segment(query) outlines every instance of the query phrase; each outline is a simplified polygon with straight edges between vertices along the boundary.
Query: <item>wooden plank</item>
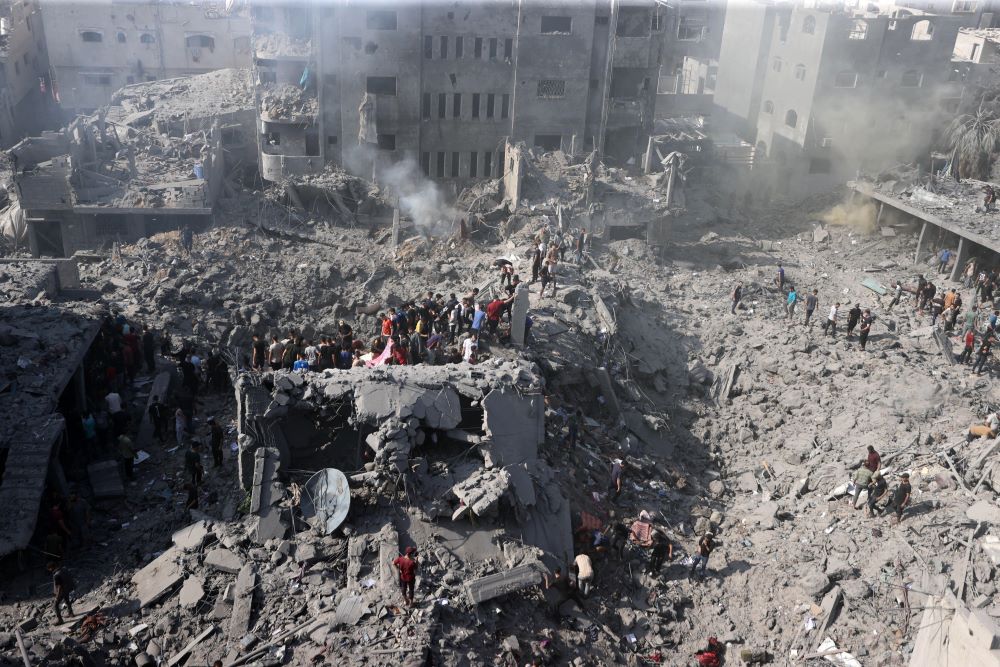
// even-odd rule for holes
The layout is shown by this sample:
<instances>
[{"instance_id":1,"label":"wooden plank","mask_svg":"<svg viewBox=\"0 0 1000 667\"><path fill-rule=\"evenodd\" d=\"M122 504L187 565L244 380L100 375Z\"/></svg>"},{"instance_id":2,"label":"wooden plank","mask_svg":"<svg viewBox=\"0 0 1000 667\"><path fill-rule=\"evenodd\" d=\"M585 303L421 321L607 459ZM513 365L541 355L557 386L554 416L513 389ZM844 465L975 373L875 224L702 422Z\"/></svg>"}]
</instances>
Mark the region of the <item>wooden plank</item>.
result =
<instances>
[{"instance_id":1,"label":"wooden plank","mask_svg":"<svg viewBox=\"0 0 1000 667\"><path fill-rule=\"evenodd\" d=\"M15 626L15 634L20 653L25 667L32 667L32 665L24 643L22 634L19 628Z\"/></svg>"},{"instance_id":2,"label":"wooden plank","mask_svg":"<svg viewBox=\"0 0 1000 667\"><path fill-rule=\"evenodd\" d=\"M216 630L216 626L212 624L193 639L177 654L171 658L166 663L167 667L173 667L181 663L190 653L193 649Z\"/></svg>"}]
</instances>

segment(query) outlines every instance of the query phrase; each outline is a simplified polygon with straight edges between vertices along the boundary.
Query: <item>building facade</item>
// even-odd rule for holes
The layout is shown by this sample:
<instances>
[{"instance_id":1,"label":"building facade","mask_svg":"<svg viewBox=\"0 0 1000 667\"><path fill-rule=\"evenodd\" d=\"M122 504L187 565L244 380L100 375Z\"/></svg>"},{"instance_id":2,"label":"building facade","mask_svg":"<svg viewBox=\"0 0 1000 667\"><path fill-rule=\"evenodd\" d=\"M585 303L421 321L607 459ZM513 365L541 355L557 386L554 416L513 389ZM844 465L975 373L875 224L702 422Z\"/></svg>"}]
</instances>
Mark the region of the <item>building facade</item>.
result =
<instances>
[{"instance_id":1,"label":"building facade","mask_svg":"<svg viewBox=\"0 0 1000 667\"><path fill-rule=\"evenodd\" d=\"M239 12L229 13L222 4L205 0L188 3L170 1L148 2L112 0L65 3L54 0L43 0L42 8L49 59L60 103L63 109L71 113L88 113L110 102L114 92L124 86L136 83L198 74L218 69L246 67L250 59L250 19Z\"/></svg>"},{"instance_id":2,"label":"building facade","mask_svg":"<svg viewBox=\"0 0 1000 667\"><path fill-rule=\"evenodd\" d=\"M948 113L961 93L961 84L953 77L951 58L962 17L904 13L892 15L754 4L732 9L726 19L715 100L716 120L756 146L754 162L772 167L778 189L816 191L854 175L859 170L875 170L891 164L926 158Z\"/></svg>"},{"instance_id":3,"label":"building facade","mask_svg":"<svg viewBox=\"0 0 1000 667\"><path fill-rule=\"evenodd\" d=\"M460 184L501 175L505 140L510 139L548 150L560 149L578 154L598 148L611 158L625 162L644 151L655 105L656 80L665 33L662 17L667 10L652 0L556 0L458 4L429 1L391 5L337 1L253 7L254 67L258 90L260 165L263 178L271 180L322 171L326 164L343 164L358 173L369 173L377 164L412 159L431 177Z\"/></svg>"},{"instance_id":4,"label":"building facade","mask_svg":"<svg viewBox=\"0 0 1000 667\"><path fill-rule=\"evenodd\" d=\"M712 111L712 102L718 74L718 63L726 12L726 0L679 0L669 6L673 9L667 15L667 30L670 38L666 40L662 57L657 90L656 116L661 119L692 115L710 115Z\"/></svg>"},{"instance_id":5,"label":"building facade","mask_svg":"<svg viewBox=\"0 0 1000 667\"><path fill-rule=\"evenodd\" d=\"M0 3L0 103L0 147L6 148L13 145L25 136L36 133L57 123L57 114L53 100L43 25L37 4L28 0Z\"/></svg>"}]
</instances>

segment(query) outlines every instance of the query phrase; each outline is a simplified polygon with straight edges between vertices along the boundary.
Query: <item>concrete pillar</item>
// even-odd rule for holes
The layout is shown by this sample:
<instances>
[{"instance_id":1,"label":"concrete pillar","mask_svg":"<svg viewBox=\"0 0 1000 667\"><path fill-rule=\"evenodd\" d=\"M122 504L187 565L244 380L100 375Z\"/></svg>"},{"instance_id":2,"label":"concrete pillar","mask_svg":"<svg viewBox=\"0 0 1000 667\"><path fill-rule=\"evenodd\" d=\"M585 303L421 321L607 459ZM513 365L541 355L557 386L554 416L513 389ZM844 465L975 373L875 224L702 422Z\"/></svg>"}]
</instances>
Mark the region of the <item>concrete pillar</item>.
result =
<instances>
[{"instance_id":1,"label":"concrete pillar","mask_svg":"<svg viewBox=\"0 0 1000 667\"><path fill-rule=\"evenodd\" d=\"M394 252L397 248L399 243L400 231L400 213L399 208L397 205L393 210L392 232L391 243Z\"/></svg>"},{"instance_id":2,"label":"concrete pillar","mask_svg":"<svg viewBox=\"0 0 1000 667\"><path fill-rule=\"evenodd\" d=\"M652 164L654 152L654 141L651 135L648 140L648 141L643 163L643 170L646 175L652 172Z\"/></svg>"},{"instance_id":3,"label":"concrete pillar","mask_svg":"<svg viewBox=\"0 0 1000 667\"><path fill-rule=\"evenodd\" d=\"M876 220L876 226L877 228L879 224L883 213L884 206L884 202L879 202L879 205Z\"/></svg>"},{"instance_id":4,"label":"concrete pillar","mask_svg":"<svg viewBox=\"0 0 1000 667\"><path fill-rule=\"evenodd\" d=\"M922 226L920 234L918 240L914 260L914 264L917 264L919 261L923 243L928 225L929 224L925 221Z\"/></svg>"},{"instance_id":5,"label":"concrete pillar","mask_svg":"<svg viewBox=\"0 0 1000 667\"><path fill-rule=\"evenodd\" d=\"M969 252L969 245L963 237L960 237L958 248L955 255L955 261L950 276L950 280L953 281L961 280L965 262L968 258Z\"/></svg>"},{"instance_id":6,"label":"concrete pillar","mask_svg":"<svg viewBox=\"0 0 1000 667\"><path fill-rule=\"evenodd\" d=\"M73 377L74 389L76 393L77 406L81 414L86 414L87 410L87 401L85 375L83 366L81 365L76 370Z\"/></svg>"},{"instance_id":7,"label":"concrete pillar","mask_svg":"<svg viewBox=\"0 0 1000 667\"><path fill-rule=\"evenodd\" d=\"M511 315L511 340L514 345L518 347L523 347L525 343L525 321L529 308L530 303L529 290L527 284L522 282L518 286L512 306Z\"/></svg>"}]
</instances>

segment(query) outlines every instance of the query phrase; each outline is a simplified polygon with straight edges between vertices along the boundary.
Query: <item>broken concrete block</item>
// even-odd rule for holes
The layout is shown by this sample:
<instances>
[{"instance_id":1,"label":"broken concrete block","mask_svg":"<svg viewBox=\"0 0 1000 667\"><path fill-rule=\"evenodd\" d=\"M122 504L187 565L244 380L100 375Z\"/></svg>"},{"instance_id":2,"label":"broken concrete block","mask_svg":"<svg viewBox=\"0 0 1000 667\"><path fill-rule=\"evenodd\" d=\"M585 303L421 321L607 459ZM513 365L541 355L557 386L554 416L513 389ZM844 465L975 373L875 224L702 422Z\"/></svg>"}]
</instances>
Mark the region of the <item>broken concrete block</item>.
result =
<instances>
[{"instance_id":1,"label":"broken concrete block","mask_svg":"<svg viewBox=\"0 0 1000 667\"><path fill-rule=\"evenodd\" d=\"M536 561L513 568L508 571L491 575L470 581L466 585L466 591L470 600L474 605L513 592L525 589L538 584L541 580L542 565Z\"/></svg>"},{"instance_id":2,"label":"broken concrete block","mask_svg":"<svg viewBox=\"0 0 1000 667\"><path fill-rule=\"evenodd\" d=\"M175 546L185 551L191 551L199 548L203 546L210 533L209 527L207 521L201 520L177 531L172 536L172 540Z\"/></svg>"},{"instance_id":3,"label":"broken concrete block","mask_svg":"<svg viewBox=\"0 0 1000 667\"><path fill-rule=\"evenodd\" d=\"M241 558L227 549L221 548L215 548L208 552L204 559L204 565L220 571L235 574L244 566Z\"/></svg>"},{"instance_id":4,"label":"broken concrete block","mask_svg":"<svg viewBox=\"0 0 1000 667\"><path fill-rule=\"evenodd\" d=\"M142 608L157 601L183 579L183 571L180 561L183 556L183 550L175 546L165 552L134 574L131 580L136 586L136 596Z\"/></svg>"},{"instance_id":5,"label":"broken concrete block","mask_svg":"<svg viewBox=\"0 0 1000 667\"><path fill-rule=\"evenodd\" d=\"M972 521L1000 525L1000 507L993 503L981 499L966 509L966 517Z\"/></svg>"},{"instance_id":6,"label":"broken concrete block","mask_svg":"<svg viewBox=\"0 0 1000 667\"><path fill-rule=\"evenodd\" d=\"M253 564L246 564L241 569L236 579L232 611L228 629L228 634L231 639L244 636L248 630L252 611L254 591L257 583L257 575Z\"/></svg>"},{"instance_id":7,"label":"broken concrete block","mask_svg":"<svg viewBox=\"0 0 1000 667\"><path fill-rule=\"evenodd\" d=\"M179 602L182 608L191 608L197 605L205 596L204 583L202 578L197 576L189 576L184 582L179 594Z\"/></svg>"}]
</instances>

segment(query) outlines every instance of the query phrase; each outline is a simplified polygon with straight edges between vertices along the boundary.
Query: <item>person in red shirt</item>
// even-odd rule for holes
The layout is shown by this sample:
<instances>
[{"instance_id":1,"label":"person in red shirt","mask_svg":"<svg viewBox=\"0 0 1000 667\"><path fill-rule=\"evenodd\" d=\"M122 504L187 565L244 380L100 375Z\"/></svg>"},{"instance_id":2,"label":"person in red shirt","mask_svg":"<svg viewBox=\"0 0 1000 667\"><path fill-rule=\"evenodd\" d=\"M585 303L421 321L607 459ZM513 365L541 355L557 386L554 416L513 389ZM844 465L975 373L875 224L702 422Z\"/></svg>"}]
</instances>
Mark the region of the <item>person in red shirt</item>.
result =
<instances>
[{"instance_id":1,"label":"person in red shirt","mask_svg":"<svg viewBox=\"0 0 1000 667\"><path fill-rule=\"evenodd\" d=\"M975 340L975 332L971 329L965 333L964 340L965 346L963 351L958 358L958 363L966 364L971 360L971 356L974 350Z\"/></svg>"},{"instance_id":2,"label":"person in red shirt","mask_svg":"<svg viewBox=\"0 0 1000 667\"><path fill-rule=\"evenodd\" d=\"M495 337L506 302L500 299L495 299L488 304L486 309L488 326L490 335Z\"/></svg>"},{"instance_id":3,"label":"person in red shirt","mask_svg":"<svg viewBox=\"0 0 1000 667\"><path fill-rule=\"evenodd\" d=\"M394 344L391 351L393 362L398 365L408 365L406 352L403 347L394 338L393 340Z\"/></svg>"},{"instance_id":4,"label":"person in red shirt","mask_svg":"<svg viewBox=\"0 0 1000 667\"><path fill-rule=\"evenodd\" d=\"M381 333L385 342L391 337L392 333L392 319L387 315L382 314L382 318Z\"/></svg>"},{"instance_id":5,"label":"person in red shirt","mask_svg":"<svg viewBox=\"0 0 1000 667\"><path fill-rule=\"evenodd\" d=\"M411 546L406 548L405 554L394 559L392 564L398 572L399 584L405 603L409 606L413 606L416 573L418 568L418 564L416 560L417 550Z\"/></svg>"},{"instance_id":6,"label":"person in red shirt","mask_svg":"<svg viewBox=\"0 0 1000 667\"><path fill-rule=\"evenodd\" d=\"M868 453L867 458L864 466L873 472L879 471L881 465L881 460L880 456L876 451L873 446L869 445L867 448Z\"/></svg>"}]
</instances>

